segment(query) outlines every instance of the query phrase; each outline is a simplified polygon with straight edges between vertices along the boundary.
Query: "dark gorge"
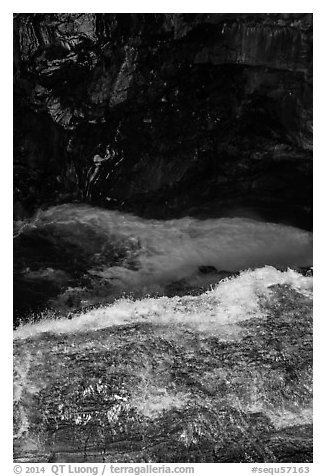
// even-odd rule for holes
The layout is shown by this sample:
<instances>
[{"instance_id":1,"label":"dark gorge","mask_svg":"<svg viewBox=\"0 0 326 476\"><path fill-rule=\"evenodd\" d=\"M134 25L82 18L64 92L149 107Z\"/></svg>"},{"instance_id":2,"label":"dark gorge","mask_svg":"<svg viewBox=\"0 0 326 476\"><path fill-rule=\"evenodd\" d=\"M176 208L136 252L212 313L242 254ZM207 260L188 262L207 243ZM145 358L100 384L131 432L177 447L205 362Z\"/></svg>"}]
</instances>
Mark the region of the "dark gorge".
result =
<instances>
[{"instance_id":1,"label":"dark gorge","mask_svg":"<svg viewBox=\"0 0 326 476\"><path fill-rule=\"evenodd\" d=\"M21 463L304 463L306 467L313 460L312 417L312 14L217 14L61 14L14 14L14 445L14 461Z\"/></svg>"},{"instance_id":2,"label":"dark gorge","mask_svg":"<svg viewBox=\"0 0 326 476\"><path fill-rule=\"evenodd\" d=\"M14 18L14 132L15 215L19 218L31 216L37 208L65 202L78 201L130 212L146 217L164 219L184 216L213 217L242 214L296 225L310 230L312 226L312 14L16 14Z\"/></svg>"}]
</instances>

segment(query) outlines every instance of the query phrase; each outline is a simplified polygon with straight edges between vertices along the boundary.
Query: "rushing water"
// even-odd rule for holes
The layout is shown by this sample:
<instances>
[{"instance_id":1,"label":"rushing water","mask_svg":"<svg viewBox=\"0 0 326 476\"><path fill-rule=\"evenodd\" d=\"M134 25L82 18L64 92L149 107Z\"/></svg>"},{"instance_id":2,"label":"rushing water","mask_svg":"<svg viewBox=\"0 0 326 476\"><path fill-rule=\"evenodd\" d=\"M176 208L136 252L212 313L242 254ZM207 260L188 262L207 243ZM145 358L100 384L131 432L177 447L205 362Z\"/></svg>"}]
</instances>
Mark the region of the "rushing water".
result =
<instances>
[{"instance_id":1,"label":"rushing water","mask_svg":"<svg viewBox=\"0 0 326 476\"><path fill-rule=\"evenodd\" d=\"M224 324L229 325L254 317L259 318L263 315L260 308L260 298L268 298L270 287L277 285L286 285L294 289L301 294L311 297L312 291L312 277L305 277L292 270L281 272L272 267L267 266L256 270L244 272L237 278L223 280L211 290L197 296L144 298L136 300L122 298L107 307L100 307L84 313L78 314L72 319L54 319L44 318L40 322L22 325L15 333L15 339L30 337L47 332L58 334L91 331L113 326L148 322L152 324L178 324L194 327L199 330L204 330L213 334L216 329L220 330Z\"/></svg>"},{"instance_id":2,"label":"rushing water","mask_svg":"<svg viewBox=\"0 0 326 476\"><path fill-rule=\"evenodd\" d=\"M288 226L240 218L223 218L200 220L190 217L166 221L148 220L115 211L102 210L83 205L70 205L57 206L40 212L34 219L17 224L15 232L17 275L24 285L29 284L29 296L33 290L33 284L40 287L40 294L46 294L49 288L58 286L53 295L60 295L53 307L60 307L60 303L75 302L78 296L78 306L103 302L109 296L116 298L124 291L132 291L139 296L157 292L162 295L173 295L173 284L185 280L192 289L218 281L211 271L235 271L267 265L278 267L307 267L312 265L312 233ZM172 290L165 287L172 284Z\"/></svg>"},{"instance_id":3,"label":"rushing water","mask_svg":"<svg viewBox=\"0 0 326 476\"><path fill-rule=\"evenodd\" d=\"M15 270L19 285L46 295L42 311L29 314L14 332L15 354L15 437L16 459L22 461L203 461L309 461L311 457L311 323L312 277L298 272L312 265L312 233L287 226L240 218L220 218L201 220L190 218L165 221L147 220L118 212L71 204L42 211L33 219L15 224ZM67 316L68 298L73 299L72 312Z\"/></svg>"},{"instance_id":4,"label":"rushing water","mask_svg":"<svg viewBox=\"0 0 326 476\"><path fill-rule=\"evenodd\" d=\"M118 256L120 251L124 253L119 266L131 269L136 267L137 279L172 279L182 278L201 265L211 265L218 269L235 270L264 265L307 266L312 265L312 234L289 226L261 222L245 218L220 218L201 220L189 217L167 221L147 220L119 212L93 208L85 205L63 205L40 212L35 218L27 222L21 222L17 227L15 236L37 234L56 245L80 248L80 253L89 257L92 264L98 262L102 264L99 270L105 278L121 278L116 266L110 273L104 259L113 252Z\"/></svg>"}]
</instances>

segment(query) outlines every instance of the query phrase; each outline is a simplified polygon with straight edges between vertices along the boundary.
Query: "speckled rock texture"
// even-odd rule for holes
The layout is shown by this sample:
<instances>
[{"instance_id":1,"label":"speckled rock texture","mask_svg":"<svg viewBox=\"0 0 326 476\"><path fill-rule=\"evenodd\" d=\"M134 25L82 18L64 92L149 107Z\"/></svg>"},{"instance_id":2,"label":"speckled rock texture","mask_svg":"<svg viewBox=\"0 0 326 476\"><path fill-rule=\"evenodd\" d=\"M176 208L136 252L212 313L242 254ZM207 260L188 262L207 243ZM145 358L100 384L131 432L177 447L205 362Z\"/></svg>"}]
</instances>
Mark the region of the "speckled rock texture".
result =
<instances>
[{"instance_id":1,"label":"speckled rock texture","mask_svg":"<svg viewBox=\"0 0 326 476\"><path fill-rule=\"evenodd\" d=\"M155 323L147 322L109 327L93 331L56 334L49 332L15 340L15 389L14 424L15 434L14 457L17 462L40 462L181 463L304 463L312 462L312 328L311 298L302 295L287 286L271 287L269 299L260 305L266 317L253 316L235 325L231 324L201 330L189 326L186 320L166 326L158 318Z\"/></svg>"},{"instance_id":2,"label":"speckled rock texture","mask_svg":"<svg viewBox=\"0 0 326 476\"><path fill-rule=\"evenodd\" d=\"M84 201L106 207L130 211L143 216L161 218L184 216L215 216L250 213L277 221L289 222L307 228L311 228L312 184L312 14L15 14L14 19L14 141L15 213L16 218L28 216L38 207L69 201Z\"/></svg>"}]
</instances>

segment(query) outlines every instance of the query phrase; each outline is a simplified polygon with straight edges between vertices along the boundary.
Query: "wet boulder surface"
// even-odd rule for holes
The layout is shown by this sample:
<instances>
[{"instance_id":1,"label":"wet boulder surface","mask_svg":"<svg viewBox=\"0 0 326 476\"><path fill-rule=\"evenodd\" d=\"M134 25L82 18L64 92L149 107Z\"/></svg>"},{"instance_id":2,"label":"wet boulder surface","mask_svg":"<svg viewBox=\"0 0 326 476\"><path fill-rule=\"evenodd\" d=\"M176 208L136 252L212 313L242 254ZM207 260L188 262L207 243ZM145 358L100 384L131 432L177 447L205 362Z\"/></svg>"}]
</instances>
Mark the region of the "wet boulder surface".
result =
<instances>
[{"instance_id":1,"label":"wet boulder surface","mask_svg":"<svg viewBox=\"0 0 326 476\"><path fill-rule=\"evenodd\" d=\"M269 286L260 295L256 304L246 301L245 305L231 299L228 306L221 310L230 317L217 316L212 294L175 299L167 309L169 297L136 304L117 303L114 308L107 307L75 320L49 322L38 330L32 325L18 330L15 341L15 460L21 462L288 462L312 462L312 310L311 295L283 282ZM119 321L130 306L134 306L128 322ZM226 282L236 284L240 276ZM116 323L109 322L115 312ZM246 272L247 280L255 272ZM311 280L301 276L300 280Z\"/></svg>"},{"instance_id":2,"label":"wet boulder surface","mask_svg":"<svg viewBox=\"0 0 326 476\"><path fill-rule=\"evenodd\" d=\"M167 218L189 215L206 217L254 213L262 217L311 229L312 184L312 14L16 14L14 18L14 47L15 217L27 217L38 207L74 200L133 212L146 217Z\"/></svg>"}]
</instances>

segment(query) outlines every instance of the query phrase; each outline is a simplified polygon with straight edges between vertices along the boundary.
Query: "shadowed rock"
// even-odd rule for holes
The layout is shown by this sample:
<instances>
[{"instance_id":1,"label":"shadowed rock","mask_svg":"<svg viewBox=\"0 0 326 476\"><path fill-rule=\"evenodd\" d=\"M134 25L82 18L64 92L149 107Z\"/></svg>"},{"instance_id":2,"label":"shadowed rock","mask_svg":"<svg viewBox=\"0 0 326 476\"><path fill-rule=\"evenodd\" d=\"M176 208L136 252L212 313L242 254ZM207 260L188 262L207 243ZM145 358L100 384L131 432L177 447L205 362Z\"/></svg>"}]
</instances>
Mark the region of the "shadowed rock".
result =
<instances>
[{"instance_id":1,"label":"shadowed rock","mask_svg":"<svg viewBox=\"0 0 326 476\"><path fill-rule=\"evenodd\" d=\"M15 58L15 94L14 117L15 143L15 208L17 216L27 215L38 206L77 199L110 208L124 209L147 217L166 218L188 215L201 216L242 215L257 216L310 228L312 197L312 14L18 14L14 18Z\"/></svg>"}]
</instances>

